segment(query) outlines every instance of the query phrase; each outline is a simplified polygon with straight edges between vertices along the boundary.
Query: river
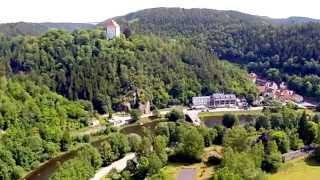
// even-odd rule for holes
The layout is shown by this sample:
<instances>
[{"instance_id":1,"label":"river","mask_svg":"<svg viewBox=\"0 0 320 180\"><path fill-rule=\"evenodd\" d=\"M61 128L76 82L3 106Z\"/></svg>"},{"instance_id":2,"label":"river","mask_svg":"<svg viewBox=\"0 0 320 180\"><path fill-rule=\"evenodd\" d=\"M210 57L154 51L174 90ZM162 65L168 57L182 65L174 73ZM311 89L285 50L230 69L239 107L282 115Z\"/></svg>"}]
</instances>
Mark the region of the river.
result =
<instances>
[{"instance_id":1,"label":"river","mask_svg":"<svg viewBox=\"0 0 320 180\"><path fill-rule=\"evenodd\" d=\"M204 123L207 127L212 127L216 125L222 125L222 121L223 117L219 116L221 117L205 117L207 118L203 119ZM240 125L244 125L250 122L254 119L253 117L255 116L251 115L239 115L241 116L237 116L239 117L239 121Z\"/></svg>"},{"instance_id":2,"label":"river","mask_svg":"<svg viewBox=\"0 0 320 180\"><path fill-rule=\"evenodd\" d=\"M60 164L64 162L73 158L76 154L77 150L75 150L66 153L50 160L45 163L24 177L25 180L48 180L51 175L56 171ZM135 133L141 135L142 135L143 132L143 128L154 129L157 124L161 122L162 121L154 121L140 125L139 124L135 125L131 125L127 127L122 128L119 132L126 134ZM102 139L92 143L93 146L97 147L106 139Z\"/></svg>"}]
</instances>

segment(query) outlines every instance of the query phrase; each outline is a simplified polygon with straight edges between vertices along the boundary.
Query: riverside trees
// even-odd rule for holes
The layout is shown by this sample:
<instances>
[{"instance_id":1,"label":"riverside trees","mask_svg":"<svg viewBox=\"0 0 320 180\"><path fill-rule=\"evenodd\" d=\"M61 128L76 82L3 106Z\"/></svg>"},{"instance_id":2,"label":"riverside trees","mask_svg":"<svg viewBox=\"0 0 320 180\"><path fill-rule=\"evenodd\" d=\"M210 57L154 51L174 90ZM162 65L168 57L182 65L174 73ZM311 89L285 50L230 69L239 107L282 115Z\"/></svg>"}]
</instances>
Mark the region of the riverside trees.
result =
<instances>
[{"instance_id":1,"label":"riverside trees","mask_svg":"<svg viewBox=\"0 0 320 180\"><path fill-rule=\"evenodd\" d=\"M36 84L32 82L24 79L12 79L0 78L0 129L6 132L0 135L0 179L19 179L27 171L29 171L38 166L40 163L53 157L62 151L66 151L73 145L74 141L70 136L69 131L86 126L87 122L91 116L90 112L85 111L84 106L79 102L72 102L55 93L49 91L47 87L34 85Z\"/></svg>"}]
</instances>

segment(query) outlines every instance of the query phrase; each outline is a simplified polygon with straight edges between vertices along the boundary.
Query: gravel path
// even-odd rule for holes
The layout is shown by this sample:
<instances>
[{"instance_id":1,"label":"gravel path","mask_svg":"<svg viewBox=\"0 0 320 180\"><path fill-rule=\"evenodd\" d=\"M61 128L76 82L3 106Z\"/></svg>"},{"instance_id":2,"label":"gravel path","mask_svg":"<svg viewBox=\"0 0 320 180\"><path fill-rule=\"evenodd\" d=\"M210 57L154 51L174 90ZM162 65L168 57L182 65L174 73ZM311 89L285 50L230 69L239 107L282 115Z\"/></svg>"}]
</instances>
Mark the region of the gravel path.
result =
<instances>
[{"instance_id":1,"label":"gravel path","mask_svg":"<svg viewBox=\"0 0 320 180\"><path fill-rule=\"evenodd\" d=\"M303 148L299 150L293 151L287 152L289 153L282 154L282 158L284 162L295 159L301 157L309 155L313 153L314 151L314 147L306 147L308 148Z\"/></svg>"},{"instance_id":2,"label":"gravel path","mask_svg":"<svg viewBox=\"0 0 320 180\"><path fill-rule=\"evenodd\" d=\"M110 165L106 167L104 167L98 170L94 177L89 180L101 180L104 176L108 175L108 174L112 169L116 169L119 172L125 169L127 165L127 161L132 160L136 158L136 154L134 153L130 153L126 155L126 156L119 160L114 162Z\"/></svg>"}]
</instances>

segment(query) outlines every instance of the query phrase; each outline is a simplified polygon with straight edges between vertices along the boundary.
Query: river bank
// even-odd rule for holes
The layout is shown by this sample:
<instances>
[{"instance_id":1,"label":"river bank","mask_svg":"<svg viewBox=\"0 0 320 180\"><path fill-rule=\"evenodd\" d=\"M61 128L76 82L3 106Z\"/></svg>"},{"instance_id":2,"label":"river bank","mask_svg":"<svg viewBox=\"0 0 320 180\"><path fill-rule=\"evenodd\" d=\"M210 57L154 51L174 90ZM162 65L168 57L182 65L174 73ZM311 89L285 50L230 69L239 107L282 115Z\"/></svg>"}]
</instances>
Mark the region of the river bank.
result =
<instances>
[{"instance_id":1,"label":"river bank","mask_svg":"<svg viewBox=\"0 0 320 180\"><path fill-rule=\"evenodd\" d=\"M39 167L30 172L24 176L23 180L48 180L49 178L55 171L59 166L62 163L75 157L77 152L82 148L83 148L85 144L82 144L75 148L73 148L73 149L63 153L61 153L55 157L42 163ZM101 137L94 141L89 144L91 144L96 147L97 146L106 139L106 136L101 136Z\"/></svg>"},{"instance_id":2,"label":"river bank","mask_svg":"<svg viewBox=\"0 0 320 180\"><path fill-rule=\"evenodd\" d=\"M81 149L83 146L82 144L81 146L67 152L60 154L57 156L47 161L42 163L39 167L30 172L25 176L21 179L28 180L48 180L50 176L54 173L59 166L61 164L75 157L77 151ZM158 123L166 121L163 119L159 120L156 120L148 122L141 124L135 123L137 124L128 125L123 127L119 129L120 132L125 134L136 133L141 135L143 131L144 128L153 129ZM92 145L96 147L104 141L106 140L106 136L104 135L99 137L91 143Z\"/></svg>"},{"instance_id":3,"label":"river bank","mask_svg":"<svg viewBox=\"0 0 320 180\"><path fill-rule=\"evenodd\" d=\"M73 158L76 154L76 152L82 147L78 147L78 148L60 155L52 159L45 162L40 166L28 174L22 179L29 180L47 180L55 171L59 166L62 163ZM144 134L143 133L144 128L150 129L154 129L158 123L167 121L165 120L167 119L154 119L154 118L142 123L137 122L137 123L124 126L119 129L120 132L126 134L135 133L140 135ZM218 117L217 116L209 117L211 116L206 116L207 120L203 121L206 126L211 127L218 124L222 124L222 116ZM96 141L91 142L92 145L97 146L102 142L104 141L106 136L102 136L98 138L100 139L94 140ZM249 117L245 116L240 116L240 123L244 123L248 121Z\"/></svg>"}]
</instances>

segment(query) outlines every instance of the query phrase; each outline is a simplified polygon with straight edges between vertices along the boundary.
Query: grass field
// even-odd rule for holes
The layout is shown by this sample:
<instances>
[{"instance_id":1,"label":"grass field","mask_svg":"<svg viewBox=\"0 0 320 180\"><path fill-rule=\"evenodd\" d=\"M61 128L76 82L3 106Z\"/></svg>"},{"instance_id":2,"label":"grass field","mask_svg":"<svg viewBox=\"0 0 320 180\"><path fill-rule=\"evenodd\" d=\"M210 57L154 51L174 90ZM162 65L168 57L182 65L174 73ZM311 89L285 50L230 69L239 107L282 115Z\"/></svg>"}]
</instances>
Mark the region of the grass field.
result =
<instances>
[{"instance_id":1,"label":"grass field","mask_svg":"<svg viewBox=\"0 0 320 180\"><path fill-rule=\"evenodd\" d=\"M205 119L209 117L221 117L225 114L229 113L230 114L234 114L239 116L242 115L258 115L262 113L262 110L250 110L246 111L229 111L213 112L200 112L199 115L200 119Z\"/></svg>"},{"instance_id":2,"label":"grass field","mask_svg":"<svg viewBox=\"0 0 320 180\"><path fill-rule=\"evenodd\" d=\"M288 162L284 164L283 165L278 173L270 175L268 175L268 179L271 180L319 180L320 178L320 164L309 160L305 160L306 159L302 158Z\"/></svg>"}]
</instances>

